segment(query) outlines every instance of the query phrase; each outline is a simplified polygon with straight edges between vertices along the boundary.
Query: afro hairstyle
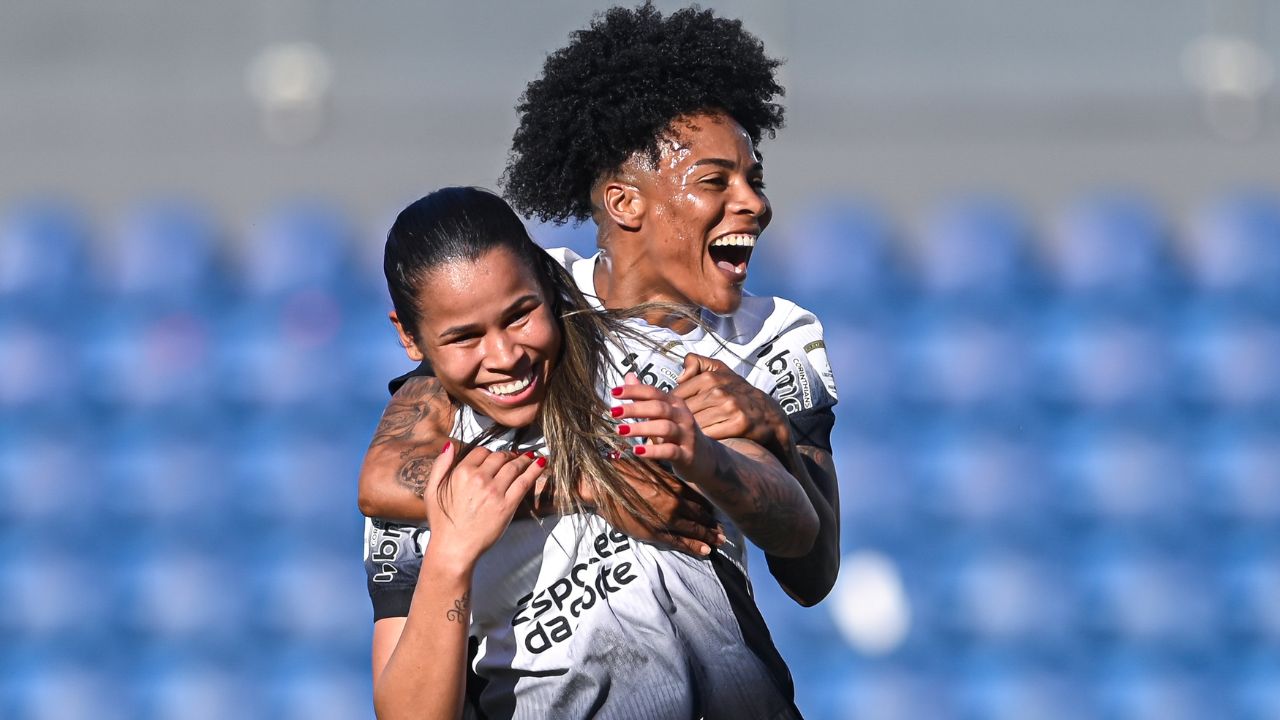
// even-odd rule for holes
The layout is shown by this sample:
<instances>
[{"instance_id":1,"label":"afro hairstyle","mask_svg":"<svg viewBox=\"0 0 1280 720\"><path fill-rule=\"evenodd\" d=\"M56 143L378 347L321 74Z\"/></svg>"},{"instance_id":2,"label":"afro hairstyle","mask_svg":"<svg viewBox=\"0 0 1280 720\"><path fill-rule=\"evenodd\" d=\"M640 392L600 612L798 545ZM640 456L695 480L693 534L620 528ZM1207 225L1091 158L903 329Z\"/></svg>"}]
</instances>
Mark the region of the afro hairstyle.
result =
<instances>
[{"instance_id":1,"label":"afro hairstyle","mask_svg":"<svg viewBox=\"0 0 1280 720\"><path fill-rule=\"evenodd\" d=\"M502 184L508 199L524 215L552 222L583 221L591 216L590 190L602 175L616 169L636 152L645 152L656 162L660 141L676 118L705 111L723 111L739 123L757 144L764 133L772 138L784 122L784 109L772 100L785 93L774 77L781 61L767 56L761 41L744 29L740 20L720 18L694 5L664 17L648 1L635 9L616 7L596 16L589 27L572 33L569 44L548 56L541 76L530 83L518 102L519 121Z\"/></svg>"}]
</instances>

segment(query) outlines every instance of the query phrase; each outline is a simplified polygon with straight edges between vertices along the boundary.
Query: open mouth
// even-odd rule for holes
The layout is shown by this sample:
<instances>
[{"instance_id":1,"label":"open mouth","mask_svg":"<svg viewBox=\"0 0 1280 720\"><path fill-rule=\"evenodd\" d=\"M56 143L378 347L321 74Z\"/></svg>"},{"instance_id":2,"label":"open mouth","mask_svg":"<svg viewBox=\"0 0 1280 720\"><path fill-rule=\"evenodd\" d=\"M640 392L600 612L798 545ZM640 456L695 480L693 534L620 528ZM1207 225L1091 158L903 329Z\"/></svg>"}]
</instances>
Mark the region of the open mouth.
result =
<instances>
[{"instance_id":1,"label":"open mouth","mask_svg":"<svg viewBox=\"0 0 1280 720\"><path fill-rule=\"evenodd\" d=\"M492 399L504 404L513 404L521 402L531 394L536 384L536 374L531 371L527 376L506 382L491 384L482 388Z\"/></svg>"},{"instance_id":2,"label":"open mouth","mask_svg":"<svg viewBox=\"0 0 1280 720\"><path fill-rule=\"evenodd\" d=\"M733 280L738 281L745 279L748 264L756 242L756 235L744 233L735 233L722 236L712 241L708 249L709 254L715 266L727 275Z\"/></svg>"}]
</instances>

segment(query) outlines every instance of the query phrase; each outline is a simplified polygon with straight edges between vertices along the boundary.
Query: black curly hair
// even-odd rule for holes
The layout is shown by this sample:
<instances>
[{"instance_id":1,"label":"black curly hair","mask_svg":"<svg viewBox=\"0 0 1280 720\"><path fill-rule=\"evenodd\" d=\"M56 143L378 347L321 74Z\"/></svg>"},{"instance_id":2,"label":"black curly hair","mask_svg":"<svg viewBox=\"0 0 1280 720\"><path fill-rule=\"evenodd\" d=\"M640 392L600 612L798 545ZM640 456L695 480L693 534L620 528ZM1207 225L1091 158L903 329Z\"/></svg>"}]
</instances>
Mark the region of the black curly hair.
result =
<instances>
[{"instance_id":1,"label":"black curly hair","mask_svg":"<svg viewBox=\"0 0 1280 720\"><path fill-rule=\"evenodd\" d=\"M590 191L600 175L619 168L632 154L645 150L656 162L660 140L676 118L705 111L723 111L739 123L757 144L764 133L772 138L784 122L784 108L772 99L785 94L774 75L781 61L767 56L760 40L742 28L741 21L716 17L711 11L692 6L663 17L648 1L635 9L616 7L596 16L588 28L574 32L568 45L548 56L541 77L529 83L517 106L520 117L502 184L511 205L525 215L559 223L591 217Z\"/></svg>"}]
</instances>

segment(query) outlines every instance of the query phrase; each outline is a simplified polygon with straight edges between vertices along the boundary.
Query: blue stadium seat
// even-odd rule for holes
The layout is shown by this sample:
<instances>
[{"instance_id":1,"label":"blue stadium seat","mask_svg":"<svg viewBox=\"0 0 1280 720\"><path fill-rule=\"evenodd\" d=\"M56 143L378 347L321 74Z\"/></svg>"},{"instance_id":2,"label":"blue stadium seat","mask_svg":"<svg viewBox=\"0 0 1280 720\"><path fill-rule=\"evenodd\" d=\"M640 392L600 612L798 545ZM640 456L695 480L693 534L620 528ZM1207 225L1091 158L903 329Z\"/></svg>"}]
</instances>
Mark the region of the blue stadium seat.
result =
<instances>
[{"instance_id":1,"label":"blue stadium seat","mask_svg":"<svg viewBox=\"0 0 1280 720\"><path fill-rule=\"evenodd\" d=\"M244 284L242 290L247 297L263 300L278 299L303 290L319 291L340 296L360 292L361 277L351 269L355 266L354 247L356 229L351 220L333 203L312 199L284 203L268 214L246 241L239 265Z\"/></svg>"},{"instance_id":2,"label":"blue stadium seat","mask_svg":"<svg viewBox=\"0 0 1280 720\"><path fill-rule=\"evenodd\" d=\"M1189 430L1174 423L1135 424L1087 418L1072 424L1059 424L1053 438L1052 458L1056 504L1072 520L1094 526L1110 524L1142 528L1147 533L1161 531L1183 534L1195 527L1204 498L1194 486L1194 456L1190 453Z\"/></svg>"},{"instance_id":3,"label":"blue stadium seat","mask_svg":"<svg viewBox=\"0 0 1280 720\"><path fill-rule=\"evenodd\" d=\"M1098 716L1079 676L1058 664L1051 665L1037 659L1035 655L1006 651L980 650L966 653L958 659L958 669L952 681L954 695L962 717L995 720L1021 720L1027 718L1054 718L1058 720L1090 720Z\"/></svg>"},{"instance_id":4,"label":"blue stadium seat","mask_svg":"<svg viewBox=\"0 0 1280 720\"><path fill-rule=\"evenodd\" d=\"M7 208L0 231L0 306L26 313L36 313L45 318L53 318L65 313L82 312L82 300L92 296L93 283L90 271L88 223L78 209L56 199L46 198L20 203Z\"/></svg>"},{"instance_id":5,"label":"blue stadium seat","mask_svg":"<svg viewBox=\"0 0 1280 720\"><path fill-rule=\"evenodd\" d=\"M271 718L266 705L262 679L247 671L245 665L219 664L192 657L191 653L179 652L139 667L131 680L137 692L137 708L144 717L167 718L182 718L192 720L222 720L226 718ZM242 650L246 658L262 652L264 648L249 645Z\"/></svg>"},{"instance_id":6,"label":"blue stadium seat","mask_svg":"<svg viewBox=\"0 0 1280 720\"><path fill-rule=\"evenodd\" d=\"M1224 301L1257 304L1272 308L1280 307L1280 285L1274 281L1280 274L1280 198L1267 191L1242 191L1222 198L1204 208L1197 220L1188 250L1189 273L1197 290L1210 297Z\"/></svg>"},{"instance_id":7,"label":"blue stadium seat","mask_svg":"<svg viewBox=\"0 0 1280 720\"><path fill-rule=\"evenodd\" d=\"M1280 716L1280 654L1272 647L1261 651L1237 654L1235 661L1230 670L1232 686L1230 690L1230 707L1231 717L1241 720L1267 720Z\"/></svg>"},{"instance_id":8,"label":"blue stadium seat","mask_svg":"<svg viewBox=\"0 0 1280 720\"><path fill-rule=\"evenodd\" d=\"M99 317L82 335L84 356L83 396L104 411L129 411L161 413L168 417L206 415L214 410L217 396L217 324L208 315L176 305L139 303Z\"/></svg>"},{"instance_id":9,"label":"blue stadium seat","mask_svg":"<svg viewBox=\"0 0 1280 720\"><path fill-rule=\"evenodd\" d=\"M1061 558L1009 543L986 541L965 541L942 547L936 582L940 609L940 630L966 644L1008 651L1023 649L1031 651L1068 653L1077 641L1080 606L1069 574Z\"/></svg>"},{"instance_id":10,"label":"blue stadium seat","mask_svg":"<svg viewBox=\"0 0 1280 720\"><path fill-rule=\"evenodd\" d=\"M373 717L371 698L372 694L366 646L358 667L320 656L291 655L275 661L265 675L266 700L263 705L267 717L285 720L344 720Z\"/></svg>"},{"instance_id":11,"label":"blue stadium seat","mask_svg":"<svg viewBox=\"0 0 1280 720\"><path fill-rule=\"evenodd\" d=\"M957 200L944 205L929 219L920 238L917 256L918 277L921 288L931 301L951 306L992 308L1015 307L1039 298L1044 287L1033 254L1034 231L1029 221L1019 209L1003 199L992 197L974 197Z\"/></svg>"},{"instance_id":12,"label":"blue stadium seat","mask_svg":"<svg viewBox=\"0 0 1280 720\"><path fill-rule=\"evenodd\" d=\"M1008 313L968 312L938 308L916 313L904 331L904 365L902 376L912 380L904 383L904 395L928 414L940 411L963 415L990 417L1023 417L1032 410L1033 392L1037 367L1029 330L1021 315Z\"/></svg>"},{"instance_id":13,"label":"blue stadium seat","mask_svg":"<svg viewBox=\"0 0 1280 720\"><path fill-rule=\"evenodd\" d=\"M1134 193L1108 192L1086 197L1071 206L1058 220L1054 241L1049 247L1050 266L1056 291L1069 301L1089 307L1125 307L1152 308L1168 302L1175 294L1179 285L1169 254L1172 246L1171 227L1159 209L1147 199Z\"/></svg>"},{"instance_id":14,"label":"blue stadium seat","mask_svg":"<svg viewBox=\"0 0 1280 720\"><path fill-rule=\"evenodd\" d=\"M1038 350L1044 363L1037 383L1043 399L1058 410L1080 412L1116 417L1159 417L1175 410L1180 377L1174 355L1174 345L1166 318L1158 316L1104 313L1079 313L1060 308L1057 312L1042 317L1039 322Z\"/></svg>"},{"instance_id":15,"label":"blue stadium seat","mask_svg":"<svg viewBox=\"0 0 1280 720\"><path fill-rule=\"evenodd\" d=\"M1198 456L1195 465L1199 481L1194 488L1197 499L1211 516L1230 525L1252 525L1263 528L1274 527L1280 520L1280 425L1245 423L1224 420L1205 426L1197 435Z\"/></svg>"},{"instance_id":16,"label":"blue stadium seat","mask_svg":"<svg viewBox=\"0 0 1280 720\"><path fill-rule=\"evenodd\" d=\"M1081 555L1077 569L1085 623L1089 635L1102 643L1124 645L1165 656L1193 658L1206 656L1216 650L1222 598L1214 585L1205 581L1210 572L1202 549L1186 545L1163 546L1140 540L1131 540L1116 532L1096 536L1081 544Z\"/></svg>"},{"instance_id":17,"label":"blue stadium seat","mask_svg":"<svg viewBox=\"0 0 1280 720\"><path fill-rule=\"evenodd\" d=\"M268 552L257 556L249 568L250 587L245 589L255 610L251 625L256 637L307 654L316 653L349 667L366 668L368 645L373 625L363 568L359 560L360 528L357 524L341 545L327 549L314 546L304 532L274 533L263 538Z\"/></svg>"},{"instance_id":18,"label":"blue stadium seat","mask_svg":"<svg viewBox=\"0 0 1280 720\"><path fill-rule=\"evenodd\" d=\"M91 439L98 426L90 423L60 422L38 423L28 421L0 426L0 526L10 523L20 527L35 528L54 524L59 530L53 536L71 542L89 539L103 491L92 468L98 468Z\"/></svg>"},{"instance_id":19,"label":"blue stadium seat","mask_svg":"<svg viewBox=\"0 0 1280 720\"><path fill-rule=\"evenodd\" d=\"M1017 533L1020 537L1039 536L1050 530L1053 489L1048 480L1039 439L1031 428L959 421L947 422L939 421L917 429L910 453L914 467L913 498L926 517L947 524L964 526L995 533Z\"/></svg>"},{"instance_id":20,"label":"blue stadium seat","mask_svg":"<svg viewBox=\"0 0 1280 720\"><path fill-rule=\"evenodd\" d=\"M12 698L0 697L0 709L11 706L4 717L25 720L69 720L73 719L114 720L134 720L137 716L126 688L96 669L79 664L38 659L33 658L29 664L8 680L12 683Z\"/></svg>"},{"instance_id":21,"label":"blue stadium seat","mask_svg":"<svg viewBox=\"0 0 1280 720\"><path fill-rule=\"evenodd\" d=\"M840 484L840 508L844 541L852 547L860 543L909 538L917 532L919 500L912 485L910 458L912 449L900 432L893 432L883 422L857 427L840 416L833 451Z\"/></svg>"},{"instance_id":22,"label":"blue stadium seat","mask_svg":"<svg viewBox=\"0 0 1280 720\"><path fill-rule=\"evenodd\" d=\"M1259 533L1248 533L1231 542L1224 553L1222 567L1215 577L1224 594L1223 627L1234 648L1275 648L1280 642L1280 539L1270 527Z\"/></svg>"},{"instance_id":23,"label":"blue stadium seat","mask_svg":"<svg viewBox=\"0 0 1280 720\"><path fill-rule=\"evenodd\" d=\"M1225 694L1199 667L1185 665L1160 655L1131 648L1122 648L1106 654L1097 653L1092 666L1094 691L1101 709L1100 717L1140 720L1195 720L1212 717L1224 717Z\"/></svg>"},{"instance_id":24,"label":"blue stadium seat","mask_svg":"<svg viewBox=\"0 0 1280 720\"><path fill-rule=\"evenodd\" d=\"M855 398L856 402L844 402L838 406L839 425L861 421L882 421L900 409L908 377L904 371L899 334L901 330L898 324L868 319L862 320L849 318L839 313L833 313L822 319L827 356L832 368L838 393L845 398Z\"/></svg>"},{"instance_id":25,"label":"blue stadium seat","mask_svg":"<svg viewBox=\"0 0 1280 720\"><path fill-rule=\"evenodd\" d=\"M203 307L228 289L228 280L219 255L225 245L222 230L207 210L190 201L178 199L159 199L139 205L130 212L109 247L106 269L105 288L116 300L139 304L159 303L171 306Z\"/></svg>"},{"instance_id":26,"label":"blue stadium seat","mask_svg":"<svg viewBox=\"0 0 1280 720\"><path fill-rule=\"evenodd\" d=\"M73 324L47 322L14 306L6 305L7 301L0 301L0 415L20 415L29 422L40 421L69 421L82 416L86 409L82 405L85 389L94 381L82 372L83 348Z\"/></svg>"},{"instance_id":27,"label":"blue stadium seat","mask_svg":"<svg viewBox=\"0 0 1280 720\"><path fill-rule=\"evenodd\" d=\"M906 289L904 269L897 254L895 231L888 217L870 202L827 201L799 214L795 220L782 227L772 226L762 236L752 257L750 288L755 292L774 294L791 299L813 311L820 317L875 317L893 313Z\"/></svg>"},{"instance_id":28,"label":"blue stadium seat","mask_svg":"<svg viewBox=\"0 0 1280 720\"><path fill-rule=\"evenodd\" d=\"M1208 410L1248 416L1276 417L1280 412L1280 375L1274 371L1280 364L1280 316L1263 313L1253 309L1224 310L1220 307L1200 306L1186 317L1179 337L1186 359L1186 381L1183 394L1191 401Z\"/></svg>"}]
</instances>

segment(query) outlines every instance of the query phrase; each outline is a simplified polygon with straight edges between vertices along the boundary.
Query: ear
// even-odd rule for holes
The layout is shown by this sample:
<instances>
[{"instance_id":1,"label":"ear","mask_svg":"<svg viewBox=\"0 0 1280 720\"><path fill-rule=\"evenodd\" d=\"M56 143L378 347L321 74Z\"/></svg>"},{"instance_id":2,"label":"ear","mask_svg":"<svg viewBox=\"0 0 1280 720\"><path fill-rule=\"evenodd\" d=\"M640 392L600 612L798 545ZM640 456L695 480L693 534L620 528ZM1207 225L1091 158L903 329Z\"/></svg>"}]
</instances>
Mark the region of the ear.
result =
<instances>
[{"instance_id":1,"label":"ear","mask_svg":"<svg viewBox=\"0 0 1280 720\"><path fill-rule=\"evenodd\" d=\"M603 182L601 188L601 204L603 211L610 221L627 230L638 230L642 224L646 208L645 201L637 186L618 179L610 179Z\"/></svg>"},{"instance_id":2,"label":"ear","mask_svg":"<svg viewBox=\"0 0 1280 720\"><path fill-rule=\"evenodd\" d=\"M395 328L399 336L400 343L404 348L409 359L415 362L422 362L425 358L424 354L417 345L409 333L407 333L398 316L396 311L392 310L389 314L389 319Z\"/></svg>"}]
</instances>

